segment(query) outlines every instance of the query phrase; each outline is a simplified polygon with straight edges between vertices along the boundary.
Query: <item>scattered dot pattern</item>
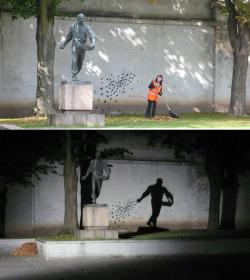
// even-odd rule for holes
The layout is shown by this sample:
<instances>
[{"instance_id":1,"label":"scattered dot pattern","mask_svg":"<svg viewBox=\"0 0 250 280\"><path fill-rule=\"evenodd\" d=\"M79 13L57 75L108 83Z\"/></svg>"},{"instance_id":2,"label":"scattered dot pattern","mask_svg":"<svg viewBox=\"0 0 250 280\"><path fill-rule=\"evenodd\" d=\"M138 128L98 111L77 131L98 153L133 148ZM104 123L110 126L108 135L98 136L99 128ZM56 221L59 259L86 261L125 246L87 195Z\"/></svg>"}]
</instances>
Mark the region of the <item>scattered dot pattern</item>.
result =
<instances>
[{"instance_id":1,"label":"scattered dot pattern","mask_svg":"<svg viewBox=\"0 0 250 280\"><path fill-rule=\"evenodd\" d=\"M128 201L123 203L121 202L120 202L116 205L112 205L111 216L111 220L109 221L117 224L118 223L122 223L124 224L126 218L130 217L134 214L136 214L135 209L136 205L137 205L136 201Z\"/></svg>"},{"instance_id":2,"label":"scattered dot pattern","mask_svg":"<svg viewBox=\"0 0 250 280\"><path fill-rule=\"evenodd\" d=\"M94 103L95 109L99 109L103 105L107 106L108 105L107 109L112 109L110 104L119 103L119 97L130 93L134 90L133 86L135 86L136 82L135 77L136 79L136 75L132 73L123 73L121 74L116 76L112 74L109 75L111 76L106 78L102 77L101 80L101 85L99 89L94 91L94 94L99 94L97 95L102 97L97 99ZM139 83L138 79L137 83ZM101 110L104 111L104 109Z\"/></svg>"}]
</instances>

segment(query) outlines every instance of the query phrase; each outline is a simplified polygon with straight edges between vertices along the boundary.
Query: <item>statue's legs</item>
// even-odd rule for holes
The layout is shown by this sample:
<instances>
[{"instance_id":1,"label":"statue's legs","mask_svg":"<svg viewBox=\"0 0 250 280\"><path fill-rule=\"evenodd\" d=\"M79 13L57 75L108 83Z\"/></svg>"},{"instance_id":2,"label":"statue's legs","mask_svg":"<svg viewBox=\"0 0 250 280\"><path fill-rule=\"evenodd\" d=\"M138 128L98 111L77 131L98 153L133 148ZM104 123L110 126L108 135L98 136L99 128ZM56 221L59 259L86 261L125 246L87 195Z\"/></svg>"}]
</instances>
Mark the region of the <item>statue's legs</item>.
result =
<instances>
[{"instance_id":1,"label":"statue's legs","mask_svg":"<svg viewBox=\"0 0 250 280\"><path fill-rule=\"evenodd\" d=\"M96 199L99 197L101 189L102 184L102 180L98 179L97 176L93 175L92 176L92 195L91 193L92 203L95 204L96 204Z\"/></svg>"},{"instance_id":2,"label":"statue's legs","mask_svg":"<svg viewBox=\"0 0 250 280\"><path fill-rule=\"evenodd\" d=\"M72 74L72 79L73 81L77 81L77 75L80 71L82 67L84 58L85 56L85 50L83 50L79 48L74 45L72 47L72 66L71 70Z\"/></svg>"}]
</instances>

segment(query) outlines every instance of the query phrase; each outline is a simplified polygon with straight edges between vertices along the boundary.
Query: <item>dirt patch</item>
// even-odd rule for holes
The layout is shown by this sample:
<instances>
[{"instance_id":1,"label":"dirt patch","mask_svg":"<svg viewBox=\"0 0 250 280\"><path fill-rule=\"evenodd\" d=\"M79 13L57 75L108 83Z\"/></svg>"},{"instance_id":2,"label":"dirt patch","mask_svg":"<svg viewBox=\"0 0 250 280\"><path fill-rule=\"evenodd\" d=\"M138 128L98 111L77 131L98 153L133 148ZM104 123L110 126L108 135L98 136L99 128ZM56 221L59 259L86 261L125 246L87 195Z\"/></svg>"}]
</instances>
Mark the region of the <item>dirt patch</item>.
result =
<instances>
[{"instance_id":1,"label":"dirt patch","mask_svg":"<svg viewBox=\"0 0 250 280\"><path fill-rule=\"evenodd\" d=\"M25 243L20 247L16 249L16 250L11 253L12 256L25 255L36 255L38 254L37 249L36 242L29 242Z\"/></svg>"},{"instance_id":2,"label":"dirt patch","mask_svg":"<svg viewBox=\"0 0 250 280\"><path fill-rule=\"evenodd\" d=\"M174 119L174 118L167 116L155 116L150 119L152 120L169 120L167 121L172 120Z\"/></svg>"}]
</instances>

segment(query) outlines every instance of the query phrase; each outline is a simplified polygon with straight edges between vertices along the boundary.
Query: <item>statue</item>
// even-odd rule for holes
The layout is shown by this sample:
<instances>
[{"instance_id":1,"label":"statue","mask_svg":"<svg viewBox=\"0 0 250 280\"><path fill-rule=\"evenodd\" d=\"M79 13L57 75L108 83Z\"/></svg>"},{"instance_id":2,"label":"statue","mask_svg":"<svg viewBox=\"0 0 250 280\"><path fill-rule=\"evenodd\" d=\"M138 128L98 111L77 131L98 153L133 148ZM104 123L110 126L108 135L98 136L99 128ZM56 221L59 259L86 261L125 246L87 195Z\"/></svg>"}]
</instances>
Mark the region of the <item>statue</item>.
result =
<instances>
[{"instance_id":1,"label":"statue","mask_svg":"<svg viewBox=\"0 0 250 280\"><path fill-rule=\"evenodd\" d=\"M77 16L77 22L71 25L70 29L66 38L64 42L59 45L59 48L62 49L72 40L72 65L71 69L72 75L72 81L78 81L77 76L77 75L80 71L82 67L84 58L85 56L85 51L88 50L93 50L95 46L95 34L88 25L85 25L84 22L85 17L82 13ZM88 37L91 41L91 45L87 45L86 42Z\"/></svg>"},{"instance_id":2,"label":"statue","mask_svg":"<svg viewBox=\"0 0 250 280\"><path fill-rule=\"evenodd\" d=\"M90 162L90 164L86 173L85 176L82 176L82 180L86 180L86 179L91 172L92 174L92 191L91 196L92 200L92 204L96 204L96 200L100 194L101 189L103 180L108 180L110 175L111 171L110 167L112 167L112 165L108 165L101 157L101 153L100 151L96 153L96 158Z\"/></svg>"}]
</instances>

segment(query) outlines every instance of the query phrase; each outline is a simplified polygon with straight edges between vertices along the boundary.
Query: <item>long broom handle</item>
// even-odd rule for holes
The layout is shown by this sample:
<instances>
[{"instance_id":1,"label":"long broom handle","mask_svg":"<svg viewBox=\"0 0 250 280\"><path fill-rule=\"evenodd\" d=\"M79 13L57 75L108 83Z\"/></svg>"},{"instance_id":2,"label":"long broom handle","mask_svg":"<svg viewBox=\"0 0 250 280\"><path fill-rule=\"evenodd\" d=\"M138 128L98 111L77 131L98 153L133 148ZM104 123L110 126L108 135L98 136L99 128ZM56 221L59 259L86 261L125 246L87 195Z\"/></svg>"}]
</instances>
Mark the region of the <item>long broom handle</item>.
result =
<instances>
[{"instance_id":1,"label":"long broom handle","mask_svg":"<svg viewBox=\"0 0 250 280\"><path fill-rule=\"evenodd\" d=\"M163 94L161 97L162 97L169 111L171 111L170 108L167 103L164 97L163 98Z\"/></svg>"}]
</instances>

